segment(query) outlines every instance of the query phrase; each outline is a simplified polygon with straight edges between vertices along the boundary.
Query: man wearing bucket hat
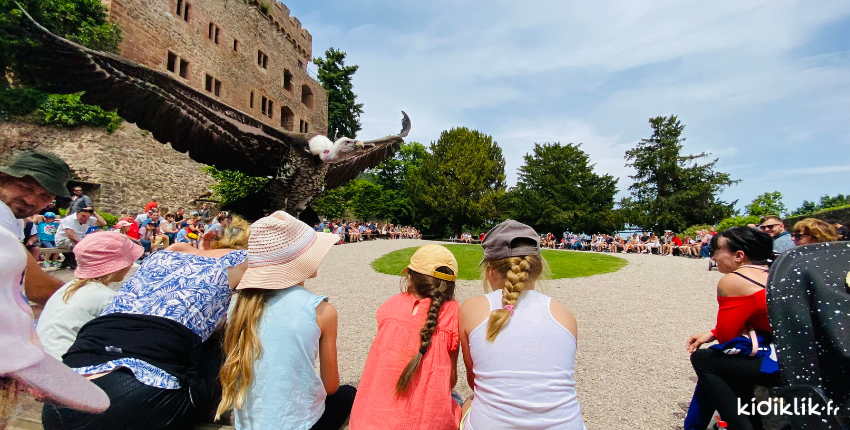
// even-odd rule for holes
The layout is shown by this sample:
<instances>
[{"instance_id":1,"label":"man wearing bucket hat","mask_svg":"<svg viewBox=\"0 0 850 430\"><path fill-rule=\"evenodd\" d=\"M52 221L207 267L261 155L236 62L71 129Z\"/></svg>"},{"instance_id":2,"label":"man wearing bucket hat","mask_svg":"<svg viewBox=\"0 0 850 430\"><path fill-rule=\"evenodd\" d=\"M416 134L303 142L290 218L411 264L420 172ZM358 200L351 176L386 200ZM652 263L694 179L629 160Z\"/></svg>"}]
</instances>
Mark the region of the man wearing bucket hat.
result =
<instances>
[{"instance_id":1,"label":"man wearing bucket hat","mask_svg":"<svg viewBox=\"0 0 850 430\"><path fill-rule=\"evenodd\" d=\"M16 243L15 235L0 228L0 254L5 257L0 269L0 319L0 411L0 428L6 428L6 420L10 418L9 413L15 409L16 400L19 390L30 387L46 400L76 409L95 413L104 411L109 405L109 399L103 391L54 358L45 353L34 331L32 311L22 294L23 279L26 257L24 249Z\"/></svg>"},{"instance_id":2,"label":"man wearing bucket hat","mask_svg":"<svg viewBox=\"0 0 850 430\"><path fill-rule=\"evenodd\" d=\"M19 154L9 166L0 168L0 228L11 232L19 241L23 239L24 218L34 215L53 201L55 196L68 197L67 184L72 174L70 167L56 155L38 151L26 151ZM37 303L44 304L49 298L64 282L57 278L47 275L39 266L37 260L30 255L27 261L27 272L25 289L28 298Z\"/></svg>"},{"instance_id":3,"label":"man wearing bucket hat","mask_svg":"<svg viewBox=\"0 0 850 430\"><path fill-rule=\"evenodd\" d=\"M335 234L319 232L285 212L278 211L253 223L248 244L248 268L237 288L238 294L227 324L224 349L228 357L220 373L223 394L216 416L234 407L237 428L248 429L296 428L303 429L339 429L349 416L356 392L353 386L340 386L336 348L337 316L336 309L326 301L327 297L310 293L303 287L306 280L316 276L319 267L328 252L339 239ZM251 348L262 348L262 355L250 354ZM246 375L243 371L248 365L253 367L253 375ZM321 370L316 373L314 363L318 356Z\"/></svg>"}]
</instances>

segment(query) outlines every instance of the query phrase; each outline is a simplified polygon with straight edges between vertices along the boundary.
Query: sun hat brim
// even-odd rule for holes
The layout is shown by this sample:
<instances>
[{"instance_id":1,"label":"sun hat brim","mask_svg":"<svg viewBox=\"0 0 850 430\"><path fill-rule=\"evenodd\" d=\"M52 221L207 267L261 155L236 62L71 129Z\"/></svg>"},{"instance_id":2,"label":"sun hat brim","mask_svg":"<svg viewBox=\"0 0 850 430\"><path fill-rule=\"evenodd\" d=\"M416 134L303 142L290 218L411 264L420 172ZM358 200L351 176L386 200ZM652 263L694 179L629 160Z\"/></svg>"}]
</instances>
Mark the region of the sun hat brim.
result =
<instances>
[{"instance_id":1,"label":"sun hat brim","mask_svg":"<svg viewBox=\"0 0 850 430\"><path fill-rule=\"evenodd\" d=\"M300 283L309 278L318 268L331 248L339 241L339 236L331 233L315 232L316 239L311 246L300 255L294 259L285 263L276 264L257 267L248 267L236 289L239 290L251 288L256 289L284 289Z\"/></svg>"},{"instance_id":2,"label":"sun hat brim","mask_svg":"<svg viewBox=\"0 0 850 430\"><path fill-rule=\"evenodd\" d=\"M44 354L42 360L31 366L10 373L11 376L46 394L50 401L78 410L93 413L99 413L105 411L110 405L110 400L106 393L96 385L83 377L50 355Z\"/></svg>"},{"instance_id":3,"label":"sun hat brim","mask_svg":"<svg viewBox=\"0 0 850 430\"><path fill-rule=\"evenodd\" d=\"M78 264L77 268L74 272L74 276L78 279L95 279L118 271L126 267L130 266L142 256L144 252L144 247L134 243L130 252L122 255L115 260L110 261L95 265L86 265ZM121 234L119 233L107 233L105 234ZM105 233L96 233L100 235Z\"/></svg>"}]
</instances>

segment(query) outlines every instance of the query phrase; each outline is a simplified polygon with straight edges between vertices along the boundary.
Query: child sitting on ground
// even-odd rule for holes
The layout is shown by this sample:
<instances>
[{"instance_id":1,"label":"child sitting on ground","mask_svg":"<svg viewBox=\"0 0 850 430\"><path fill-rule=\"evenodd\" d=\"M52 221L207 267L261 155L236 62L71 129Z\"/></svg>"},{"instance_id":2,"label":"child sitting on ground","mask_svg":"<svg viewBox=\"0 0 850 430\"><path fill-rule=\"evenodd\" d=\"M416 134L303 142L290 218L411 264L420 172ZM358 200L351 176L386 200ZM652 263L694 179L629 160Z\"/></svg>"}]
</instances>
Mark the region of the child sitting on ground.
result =
<instances>
[{"instance_id":1,"label":"child sitting on ground","mask_svg":"<svg viewBox=\"0 0 850 430\"><path fill-rule=\"evenodd\" d=\"M457 381L458 339L458 302L454 300L455 281L458 268L456 259L445 247L437 245L424 245L417 250L402 273L407 273L402 293L389 298L377 311L379 329L370 350L352 411L350 423L352 430L385 429L417 430L421 429L440 430L457 429L460 419L460 405L451 398L451 391Z\"/></svg>"},{"instance_id":2,"label":"child sitting on ground","mask_svg":"<svg viewBox=\"0 0 850 430\"><path fill-rule=\"evenodd\" d=\"M56 248L55 234L59 225L59 222L55 220L57 216L52 212L46 212L43 216L41 221L37 223L37 232L40 248ZM59 265L58 254L50 254L44 263L45 267Z\"/></svg>"},{"instance_id":3,"label":"child sitting on ground","mask_svg":"<svg viewBox=\"0 0 850 430\"><path fill-rule=\"evenodd\" d=\"M121 282L129 271L132 265L143 253L143 247L133 242L127 235L117 232L106 232L86 236L72 249L78 265L74 273L76 279L59 288L47 302L39 318L36 330L46 352L59 360L74 342L81 327L99 315L114 297L116 291L107 286L110 282Z\"/></svg>"}]
</instances>

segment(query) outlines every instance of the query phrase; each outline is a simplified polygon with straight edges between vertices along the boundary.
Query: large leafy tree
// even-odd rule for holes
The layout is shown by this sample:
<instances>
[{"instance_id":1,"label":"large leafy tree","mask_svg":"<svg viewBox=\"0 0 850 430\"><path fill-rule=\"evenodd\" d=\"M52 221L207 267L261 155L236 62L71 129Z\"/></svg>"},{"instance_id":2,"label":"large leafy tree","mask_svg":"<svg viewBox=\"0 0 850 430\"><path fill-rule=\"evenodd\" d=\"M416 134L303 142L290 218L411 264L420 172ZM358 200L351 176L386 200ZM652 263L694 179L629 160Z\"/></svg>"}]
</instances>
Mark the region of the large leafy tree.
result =
<instances>
[{"instance_id":1,"label":"large leafy tree","mask_svg":"<svg viewBox=\"0 0 850 430\"><path fill-rule=\"evenodd\" d=\"M383 218L392 222L407 225L422 225L420 213L414 205L411 196L415 192L411 185L411 179L419 169L427 152L425 146L418 142L410 142L402 145L393 158L387 160L375 169L376 181L383 189L382 198L383 202Z\"/></svg>"},{"instance_id":2,"label":"large leafy tree","mask_svg":"<svg viewBox=\"0 0 850 430\"><path fill-rule=\"evenodd\" d=\"M659 116L649 120L653 133L651 137L642 139L636 146L626 152L627 166L635 169L636 173L630 177L635 181L629 188L631 195L620 202L628 222L644 229L659 232L668 229L679 232L693 224L713 224L735 213L733 206L735 202L727 203L719 199L718 194L725 188L739 181L731 179L729 174L715 171L717 158L701 165L699 161L709 156L706 152L694 155L682 155L683 143L685 139L681 137L684 126L675 115L668 117Z\"/></svg>"},{"instance_id":3,"label":"large leafy tree","mask_svg":"<svg viewBox=\"0 0 850 430\"><path fill-rule=\"evenodd\" d=\"M613 210L617 179L610 175L600 175L595 173L588 155L580 149L581 144L535 144L532 154L524 155L525 164L519 169L517 186L509 193L510 211L512 217L533 227L540 232L559 232L564 230L589 233L606 232L613 232L622 228L622 224L617 225Z\"/></svg>"},{"instance_id":4,"label":"large leafy tree","mask_svg":"<svg viewBox=\"0 0 850 430\"><path fill-rule=\"evenodd\" d=\"M786 212L786 208L782 200L783 196L778 190L773 192L766 192L758 196L749 204L744 207L749 215L762 216L771 214L780 216Z\"/></svg>"},{"instance_id":5,"label":"large leafy tree","mask_svg":"<svg viewBox=\"0 0 850 430\"><path fill-rule=\"evenodd\" d=\"M322 85L328 93L328 136L332 141L342 136L354 138L361 129L360 116L363 112L363 104L355 102L357 96L353 93L351 78L358 69L357 65L345 66L346 53L332 47L325 51L325 58L316 58L312 61L318 66L318 78Z\"/></svg>"},{"instance_id":6,"label":"large leafy tree","mask_svg":"<svg viewBox=\"0 0 850 430\"><path fill-rule=\"evenodd\" d=\"M443 131L437 141L431 143L429 152L425 154L420 167L413 176L411 181L413 202L424 214L423 226L427 224L432 232L443 233L442 229L448 226L455 235L460 234L464 226L478 226L488 221L501 220L500 206L505 192L505 163L501 149L492 137L478 131L465 128L457 128L447 131Z\"/></svg>"},{"instance_id":7,"label":"large leafy tree","mask_svg":"<svg viewBox=\"0 0 850 430\"><path fill-rule=\"evenodd\" d=\"M833 196L825 195L821 197L819 202L804 200L803 204L791 213L791 216L804 215L826 210L850 206L850 195L837 194L839 195Z\"/></svg>"}]
</instances>

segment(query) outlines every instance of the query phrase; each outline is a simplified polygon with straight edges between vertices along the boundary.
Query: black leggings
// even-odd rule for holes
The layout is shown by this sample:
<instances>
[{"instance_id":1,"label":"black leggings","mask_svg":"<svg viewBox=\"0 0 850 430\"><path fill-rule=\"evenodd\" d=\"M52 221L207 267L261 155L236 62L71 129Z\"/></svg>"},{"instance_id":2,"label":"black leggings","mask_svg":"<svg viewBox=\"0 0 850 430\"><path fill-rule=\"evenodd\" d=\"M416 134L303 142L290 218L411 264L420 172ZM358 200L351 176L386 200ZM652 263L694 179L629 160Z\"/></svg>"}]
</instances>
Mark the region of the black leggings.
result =
<instances>
[{"instance_id":1,"label":"black leggings","mask_svg":"<svg viewBox=\"0 0 850 430\"><path fill-rule=\"evenodd\" d=\"M741 398L741 404L749 405L753 396L754 385L775 386L778 382L778 374L770 375L761 374L760 369L763 359L744 356L728 355L718 350L712 349L700 349L691 354L691 362L698 378L700 388L713 402L722 419L728 423L728 428L738 430L762 429L761 417L757 415L753 416L738 416L738 399Z\"/></svg>"},{"instance_id":2,"label":"black leggings","mask_svg":"<svg viewBox=\"0 0 850 430\"><path fill-rule=\"evenodd\" d=\"M339 430L350 416L351 411L356 393L356 388L349 385L341 385L334 394L328 395L325 401L325 410L322 416L310 430Z\"/></svg>"}]
</instances>

